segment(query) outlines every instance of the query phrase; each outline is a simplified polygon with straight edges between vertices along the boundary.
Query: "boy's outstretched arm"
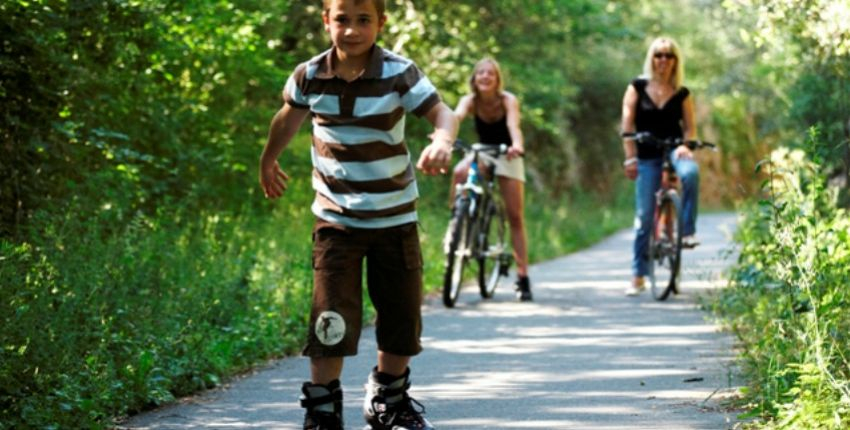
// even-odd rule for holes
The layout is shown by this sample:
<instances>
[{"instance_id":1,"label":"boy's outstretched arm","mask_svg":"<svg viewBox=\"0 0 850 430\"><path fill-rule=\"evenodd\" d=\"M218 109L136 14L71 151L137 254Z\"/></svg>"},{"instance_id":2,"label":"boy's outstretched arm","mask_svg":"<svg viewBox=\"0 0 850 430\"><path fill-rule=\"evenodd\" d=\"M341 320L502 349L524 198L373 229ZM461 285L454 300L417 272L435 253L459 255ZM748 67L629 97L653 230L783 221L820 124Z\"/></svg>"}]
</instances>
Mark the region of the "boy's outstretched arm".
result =
<instances>
[{"instance_id":1,"label":"boy's outstretched arm","mask_svg":"<svg viewBox=\"0 0 850 430\"><path fill-rule=\"evenodd\" d=\"M442 102L440 102L429 110L425 117L435 128L435 132L431 134L432 142L422 151L416 167L426 174L433 175L447 172L451 160L452 148L457 135L458 126L458 122L457 118L449 107Z\"/></svg>"},{"instance_id":2,"label":"boy's outstretched arm","mask_svg":"<svg viewBox=\"0 0 850 430\"><path fill-rule=\"evenodd\" d=\"M309 113L308 109L298 109L286 104L276 113L271 122L268 140L263 150L260 160L259 180L266 198L274 199L281 196L286 188L286 182L290 177L281 169L277 161L278 156L289 143Z\"/></svg>"}]
</instances>

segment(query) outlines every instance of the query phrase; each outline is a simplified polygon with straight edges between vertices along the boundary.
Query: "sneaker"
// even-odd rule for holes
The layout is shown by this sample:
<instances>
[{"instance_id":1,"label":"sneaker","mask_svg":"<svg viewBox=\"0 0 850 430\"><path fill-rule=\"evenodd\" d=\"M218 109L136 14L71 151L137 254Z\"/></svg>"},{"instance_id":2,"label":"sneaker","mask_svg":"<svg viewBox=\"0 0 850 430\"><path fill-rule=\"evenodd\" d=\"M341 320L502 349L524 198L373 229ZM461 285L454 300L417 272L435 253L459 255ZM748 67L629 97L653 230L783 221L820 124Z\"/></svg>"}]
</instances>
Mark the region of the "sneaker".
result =
<instances>
[{"instance_id":1,"label":"sneaker","mask_svg":"<svg viewBox=\"0 0 850 430\"><path fill-rule=\"evenodd\" d=\"M518 301L532 301L533 299L531 291L530 282L528 276L519 276L515 284L515 289Z\"/></svg>"},{"instance_id":2,"label":"sneaker","mask_svg":"<svg viewBox=\"0 0 850 430\"><path fill-rule=\"evenodd\" d=\"M682 247L686 249L690 249L694 248L700 244L700 242L696 237L695 235L689 235L691 236L686 236L682 238Z\"/></svg>"},{"instance_id":3,"label":"sneaker","mask_svg":"<svg viewBox=\"0 0 850 430\"><path fill-rule=\"evenodd\" d=\"M378 372L376 367L371 373L366 384L366 397L364 403L364 417L367 423L363 430L434 430L433 426L421 415L426 412L423 405L408 395L410 384L409 376L410 372L409 367L402 376L398 377Z\"/></svg>"},{"instance_id":4,"label":"sneaker","mask_svg":"<svg viewBox=\"0 0 850 430\"><path fill-rule=\"evenodd\" d=\"M642 278L640 281L632 281L625 291L625 295L631 297L636 296L643 292L646 288L646 287L644 282Z\"/></svg>"},{"instance_id":5,"label":"sneaker","mask_svg":"<svg viewBox=\"0 0 850 430\"><path fill-rule=\"evenodd\" d=\"M342 405L342 391L339 380L335 380L326 385L316 384L305 382L302 386L302 395L300 399L301 406L306 409L303 426L303 430L341 430L345 427L343 426Z\"/></svg>"}]
</instances>

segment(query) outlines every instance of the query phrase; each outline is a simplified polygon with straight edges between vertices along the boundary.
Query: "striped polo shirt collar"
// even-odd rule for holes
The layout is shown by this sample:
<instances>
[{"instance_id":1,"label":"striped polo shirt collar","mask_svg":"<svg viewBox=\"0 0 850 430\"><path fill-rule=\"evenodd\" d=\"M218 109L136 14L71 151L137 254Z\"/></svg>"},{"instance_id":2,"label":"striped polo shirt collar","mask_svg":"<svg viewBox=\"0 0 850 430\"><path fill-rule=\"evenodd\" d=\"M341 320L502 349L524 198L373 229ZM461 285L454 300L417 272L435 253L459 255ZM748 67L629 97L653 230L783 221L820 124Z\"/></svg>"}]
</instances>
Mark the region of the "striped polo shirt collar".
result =
<instances>
[{"instance_id":1,"label":"striped polo shirt collar","mask_svg":"<svg viewBox=\"0 0 850 430\"><path fill-rule=\"evenodd\" d=\"M381 79L383 71L384 50L375 44L371 48L369 61L364 72L360 78L373 79ZM331 48L323 53L318 60L318 67L316 71L315 78L322 79L333 79L338 77L333 72L333 61L336 54L335 48Z\"/></svg>"}]
</instances>

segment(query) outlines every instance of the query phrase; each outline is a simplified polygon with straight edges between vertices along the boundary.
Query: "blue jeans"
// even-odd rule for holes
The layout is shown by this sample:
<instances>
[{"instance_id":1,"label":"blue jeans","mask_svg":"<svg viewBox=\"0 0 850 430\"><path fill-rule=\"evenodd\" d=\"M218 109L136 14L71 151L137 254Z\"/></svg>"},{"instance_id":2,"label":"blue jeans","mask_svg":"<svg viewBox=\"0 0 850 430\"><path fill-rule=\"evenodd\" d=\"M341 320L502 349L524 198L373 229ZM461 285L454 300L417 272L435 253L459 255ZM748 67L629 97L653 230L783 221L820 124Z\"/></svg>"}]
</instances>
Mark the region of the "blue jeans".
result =
<instances>
[{"instance_id":1,"label":"blue jeans","mask_svg":"<svg viewBox=\"0 0 850 430\"><path fill-rule=\"evenodd\" d=\"M634 276L644 276L648 274L648 261L646 257L646 250L653 221L656 191L661 187L662 167L662 158L656 159L640 159L638 163L638 174L635 186L636 205L635 230L635 237L633 249L632 271ZM696 229L696 220L698 205L699 183L699 172L697 163L693 160L675 159L675 155L671 153L671 160L676 171L681 185L682 194L681 198L682 204L683 230L682 236L694 235Z\"/></svg>"}]
</instances>

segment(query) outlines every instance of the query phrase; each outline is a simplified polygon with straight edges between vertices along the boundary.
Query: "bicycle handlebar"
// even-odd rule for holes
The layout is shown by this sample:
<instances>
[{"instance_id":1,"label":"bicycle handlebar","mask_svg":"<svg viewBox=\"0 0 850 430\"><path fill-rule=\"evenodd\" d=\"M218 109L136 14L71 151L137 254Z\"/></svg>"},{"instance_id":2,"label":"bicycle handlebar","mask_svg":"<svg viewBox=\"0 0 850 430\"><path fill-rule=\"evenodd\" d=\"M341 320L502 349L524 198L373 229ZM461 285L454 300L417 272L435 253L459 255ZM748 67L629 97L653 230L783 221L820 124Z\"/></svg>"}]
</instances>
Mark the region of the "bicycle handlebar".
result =
<instances>
[{"instance_id":1,"label":"bicycle handlebar","mask_svg":"<svg viewBox=\"0 0 850 430\"><path fill-rule=\"evenodd\" d=\"M485 153L492 156L497 156L507 154L509 145L505 144L497 144L499 145L491 144L477 143L469 144L457 138L453 146L454 150L466 152L476 152Z\"/></svg>"},{"instance_id":2,"label":"bicycle handlebar","mask_svg":"<svg viewBox=\"0 0 850 430\"><path fill-rule=\"evenodd\" d=\"M699 140L686 140L679 137L675 138L658 138L654 136L649 132L633 132L629 133L622 133L621 138L633 140L640 145L649 145L664 149L671 149L680 145L684 145L691 149L709 148L715 151L717 150L717 145L713 143Z\"/></svg>"}]
</instances>

